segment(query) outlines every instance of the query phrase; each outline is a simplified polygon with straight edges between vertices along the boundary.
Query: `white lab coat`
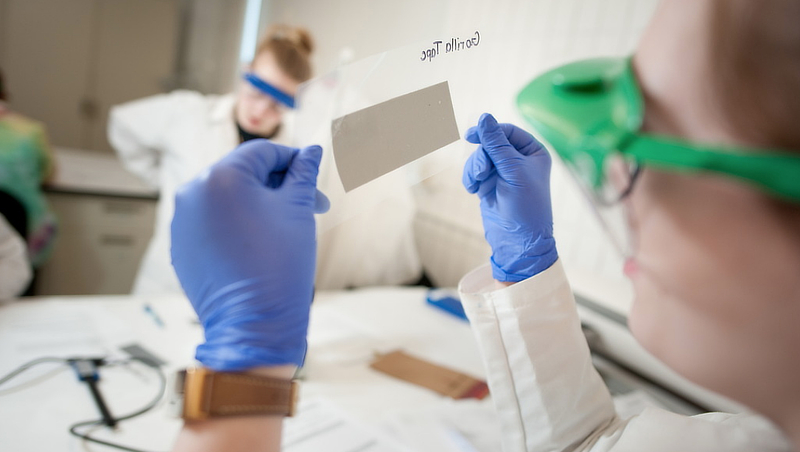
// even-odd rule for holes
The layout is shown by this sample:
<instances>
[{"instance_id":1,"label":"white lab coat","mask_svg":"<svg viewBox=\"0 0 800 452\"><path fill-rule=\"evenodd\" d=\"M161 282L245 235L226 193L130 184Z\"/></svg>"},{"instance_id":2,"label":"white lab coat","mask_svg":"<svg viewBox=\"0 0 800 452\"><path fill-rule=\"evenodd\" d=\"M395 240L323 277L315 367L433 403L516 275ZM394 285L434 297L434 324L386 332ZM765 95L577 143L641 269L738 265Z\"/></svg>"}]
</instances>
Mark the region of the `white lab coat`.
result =
<instances>
[{"instance_id":1,"label":"white lab coat","mask_svg":"<svg viewBox=\"0 0 800 452\"><path fill-rule=\"evenodd\" d=\"M134 294L153 294L174 293L182 291L170 261L170 225L174 210L174 197L177 189L224 156L240 143L234 117L235 96L231 94L223 96L208 96L189 91L177 91L135 101L111 108L107 136L126 168L160 190L160 195L154 235L143 259L133 290ZM318 256L317 287L321 289L339 289L356 286L407 283L419 277L421 265L415 249L412 228L414 206L410 190L402 193L381 194L387 198L375 207L321 234L318 238ZM292 116L287 114L279 134L273 141L285 144L290 143ZM323 168L333 168L324 162L331 157L327 151L323 157Z\"/></svg>"},{"instance_id":2,"label":"white lab coat","mask_svg":"<svg viewBox=\"0 0 800 452\"><path fill-rule=\"evenodd\" d=\"M15 297L21 294L29 284L32 277L32 273L31 264L27 254L27 246L25 242L21 237L6 220L4 216L0 214L0 300L7 300Z\"/></svg>"},{"instance_id":3,"label":"white lab coat","mask_svg":"<svg viewBox=\"0 0 800 452\"><path fill-rule=\"evenodd\" d=\"M549 269L529 279L506 288L495 290L490 267L482 267L466 275L461 281L459 289L483 358L491 392L501 425L504 452L541 451L643 452L746 451L793 451L792 446L773 425L756 415L712 413L689 417L650 407L637 416L624 420L617 416L608 390L592 364L589 348L583 335L573 296L559 260Z\"/></svg>"}]
</instances>

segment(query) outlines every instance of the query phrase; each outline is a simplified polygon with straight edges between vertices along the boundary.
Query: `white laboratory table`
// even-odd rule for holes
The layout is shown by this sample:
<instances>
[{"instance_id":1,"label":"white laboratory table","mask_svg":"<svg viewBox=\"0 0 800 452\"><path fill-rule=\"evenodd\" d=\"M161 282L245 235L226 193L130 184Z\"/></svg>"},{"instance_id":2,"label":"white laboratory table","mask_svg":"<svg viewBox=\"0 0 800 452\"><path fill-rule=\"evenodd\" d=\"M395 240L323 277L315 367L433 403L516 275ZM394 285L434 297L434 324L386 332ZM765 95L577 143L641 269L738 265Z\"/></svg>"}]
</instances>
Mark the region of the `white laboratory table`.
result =
<instances>
[{"instance_id":1,"label":"white laboratory table","mask_svg":"<svg viewBox=\"0 0 800 452\"><path fill-rule=\"evenodd\" d=\"M342 292L319 292L313 305L309 337L309 351L301 388L301 400L324 400L365 425L394 433L393 439L402 439L404 433L414 435L413 419L436 419L446 424L457 424L476 450L499 450L499 438L489 397L482 401L454 401L371 370L368 365L374 353L398 349L481 378L485 375L468 323L426 305L424 288L377 288ZM43 297L0 306L0 375L27 361L41 356L69 356L77 354L107 354L122 357L118 347L135 342L167 361L166 369L170 372L193 362L194 348L202 339L202 331L187 300L181 297L141 298L126 296ZM91 445L67 434L69 425L100 417L85 385L79 382L70 368L42 365L0 387L0 449L17 452L46 451L112 450L103 446ZM153 371L141 365L101 368L101 387L115 416L143 406L157 391L158 381ZM182 423L170 416L165 402L155 410L139 418L121 423L116 431L97 429L97 436L151 451L168 451ZM417 445L410 450L445 450L440 447L425 449ZM159 320L145 309L148 304Z\"/></svg>"}]
</instances>

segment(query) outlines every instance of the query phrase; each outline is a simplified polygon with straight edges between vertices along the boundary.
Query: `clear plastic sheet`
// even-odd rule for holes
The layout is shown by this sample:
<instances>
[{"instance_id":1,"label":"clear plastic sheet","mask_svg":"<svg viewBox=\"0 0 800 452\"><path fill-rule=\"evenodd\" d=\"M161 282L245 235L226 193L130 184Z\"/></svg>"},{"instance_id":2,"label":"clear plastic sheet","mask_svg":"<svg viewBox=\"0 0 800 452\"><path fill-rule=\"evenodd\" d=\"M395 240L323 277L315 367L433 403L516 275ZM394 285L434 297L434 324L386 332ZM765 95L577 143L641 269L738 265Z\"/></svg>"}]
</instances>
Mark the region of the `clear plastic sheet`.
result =
<instances>
[{"instance_id":1,"label":"clear plastic sheet","mask_svg":"<svg viewBox=\"0 0 800 452\"><path fill-rule=\"evenodd\" d=\"M491 84L491 66L484 63L491 60L494 45L476 29L374 55L339 68L302 85L297 95L297 109L294 120L294 144L299 147L315 144L323 145L324 153L318 186L331 200L331 210L319 219L319 228L322 232L362 213L389 197L405 196L415 184L448 168L462 164L465 155L475 149L461 138L468 128L475 124L483 110L469 106L476 90Z\"/></svg>"}]
</instances>

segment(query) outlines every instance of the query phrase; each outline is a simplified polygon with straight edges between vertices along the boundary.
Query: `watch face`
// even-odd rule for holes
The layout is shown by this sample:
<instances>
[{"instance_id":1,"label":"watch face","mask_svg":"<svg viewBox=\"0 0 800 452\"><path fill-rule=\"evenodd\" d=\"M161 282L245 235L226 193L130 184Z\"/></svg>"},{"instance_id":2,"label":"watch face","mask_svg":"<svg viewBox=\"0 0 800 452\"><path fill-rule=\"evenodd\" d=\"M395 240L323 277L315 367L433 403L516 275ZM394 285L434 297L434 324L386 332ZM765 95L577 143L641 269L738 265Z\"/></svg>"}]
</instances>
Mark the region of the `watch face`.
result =
<instances>
[{"instance_id":1,"label":"watch face","mask_svg":"<svg viewBox=\"0 0 800 452\"><path fill-rule=\"evenodd\" d=\"M183 418L183 411L185 388L186 370L184 369L176 372L170 376L170 380L168 382L168 386L171 390L167 391L167 407L169 416L176 418Z\"/></svg>"}]
</instances>

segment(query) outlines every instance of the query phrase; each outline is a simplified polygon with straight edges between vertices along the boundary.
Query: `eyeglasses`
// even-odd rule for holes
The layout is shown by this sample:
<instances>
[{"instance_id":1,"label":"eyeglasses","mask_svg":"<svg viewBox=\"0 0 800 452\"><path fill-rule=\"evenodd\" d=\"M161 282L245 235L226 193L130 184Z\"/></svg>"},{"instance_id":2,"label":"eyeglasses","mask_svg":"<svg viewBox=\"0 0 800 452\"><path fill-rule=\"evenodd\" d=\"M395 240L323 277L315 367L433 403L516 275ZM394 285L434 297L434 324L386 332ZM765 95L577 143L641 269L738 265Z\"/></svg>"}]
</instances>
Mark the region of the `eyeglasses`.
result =
<instances>
[{"instance_id":1,"label":"eyeglasses","mask_svg":"<svg viewBox=\"0 0 800 452\"><path fill-rule=\"evenodd\" d=\"M619 203L630 196L638 179L643 171L643 166L637 161L611 157L606 169L606 173L609 183L603 185L604 189L598 197L597 201L604 205L611 205Z\"/></svg>"},{"instance_id":2,"label":"eyeglasses","mask_svg":"<svg viewBox=\"0 0 800 452\"><path fill-rule=\"evenodd\" d=\"M534 79L519 94L517 101L520 112L560 156L587 191L601 203L610 203L612 194L620 195L618 188L609 185L608 171L616 158L637 166L645 165L664 170L687 172L714 172L739 179L777 197L800 204L800 156L783 151L698 145L677 138L654 135L640 131L644 115L644 101L629 58L599 58L572 63L550 71Z\"/></svg>"},{"instance_id":3,"label":"eyeglasses","mask_svg":"<svg viewBox=\"0 0 800 452\"><path fill-rule=\"evenodd\" d=\"M271 102L273 108L283 111L295 108L295 98L291 95L283 91L259 77L253 73L248 72L242 75L245 82L246 94L250 97L263 99L265 98Z\"/></svg>"}]
</instances>

